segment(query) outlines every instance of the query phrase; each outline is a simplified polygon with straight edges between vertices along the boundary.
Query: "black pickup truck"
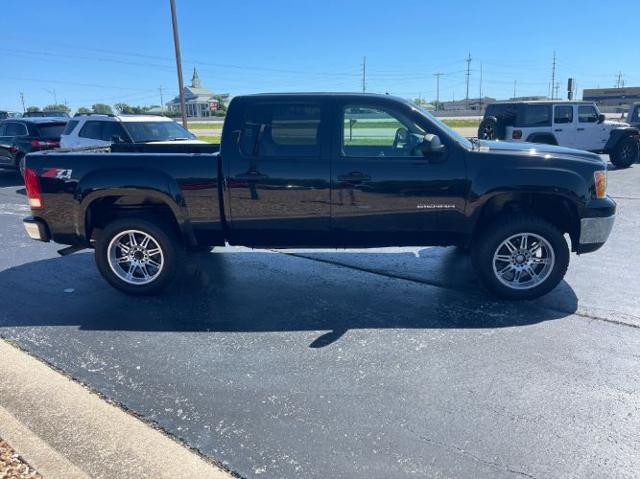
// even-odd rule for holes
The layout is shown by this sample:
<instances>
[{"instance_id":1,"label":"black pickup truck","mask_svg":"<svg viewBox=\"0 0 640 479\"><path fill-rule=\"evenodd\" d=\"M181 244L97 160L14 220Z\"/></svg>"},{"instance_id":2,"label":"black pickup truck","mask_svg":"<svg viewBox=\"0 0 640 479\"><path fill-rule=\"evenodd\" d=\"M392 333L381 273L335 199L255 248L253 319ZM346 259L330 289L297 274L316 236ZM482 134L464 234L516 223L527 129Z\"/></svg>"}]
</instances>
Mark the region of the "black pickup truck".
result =
<instances>
[{"instance_id":1,"label":"black pickup truck","mask_svg":"<svg viewBox=\"0 0 640 479\"><path fill-rule=\"evenodd\" d=\"M537 297L550 291L562 280L569 263L568 233L572 252L585 253L597 250L607 239L614 222L616 205L606 194L606 163L596 154L552 146L468 140L413 103L384 94L266 94L237 97L230 104L220 145L115 145L116 153L68 153L54 152L31 154L26 159L25 182L32 215L24 220L28 234L35 239L70 245L62 254L93 247L98 268L110 285L130 294L152 294L164 289L178 276L183 253L225 244L275 248L335 248L423 245L456 245L469 250L482 285L503 298L522 299Z\"/></svg>"}]
</instances>

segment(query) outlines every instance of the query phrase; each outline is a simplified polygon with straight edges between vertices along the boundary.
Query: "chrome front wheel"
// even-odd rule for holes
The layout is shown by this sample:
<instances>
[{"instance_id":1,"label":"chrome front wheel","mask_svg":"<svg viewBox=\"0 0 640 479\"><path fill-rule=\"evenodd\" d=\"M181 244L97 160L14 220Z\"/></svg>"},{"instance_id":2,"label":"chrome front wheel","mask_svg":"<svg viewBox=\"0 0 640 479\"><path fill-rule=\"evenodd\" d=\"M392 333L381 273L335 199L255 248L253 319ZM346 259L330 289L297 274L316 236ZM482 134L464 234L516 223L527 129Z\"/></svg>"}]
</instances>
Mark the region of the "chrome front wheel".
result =
<instances>
[{"instance_id":1,"label":"chrome front wheel","mask_svg":"<svg viewBox=\"0 0 640 479\"><path fill-rule=\"evenodd\" d=\"M543 237L537 234L525 232L513 235L502 242L496 249L493 256L493 271L497 279L507 287L518 290L532 289L543 283L549 276L553 270L555 263L555 256L554 251L549 242Z\"/></svg>"}]
</instances>

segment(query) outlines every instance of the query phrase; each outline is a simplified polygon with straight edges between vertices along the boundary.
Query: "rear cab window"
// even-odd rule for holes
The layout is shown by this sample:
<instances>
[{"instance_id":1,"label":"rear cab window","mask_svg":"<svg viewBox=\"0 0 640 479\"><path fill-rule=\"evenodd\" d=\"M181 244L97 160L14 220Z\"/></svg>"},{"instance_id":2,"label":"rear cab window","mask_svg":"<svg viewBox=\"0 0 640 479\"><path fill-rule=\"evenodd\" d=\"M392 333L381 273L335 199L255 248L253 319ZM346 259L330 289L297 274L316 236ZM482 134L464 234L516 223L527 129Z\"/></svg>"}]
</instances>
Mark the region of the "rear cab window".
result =
<instances>
[{"instance_id":1,"label":"rear cab window","mask_svg":"<svg viewBox=\"0 0 640 479\"><path fill-rule=\"evenodd\" d=\"M276 102L272 103L258 103L250 106L246 109L240 135L240 150L243 156L248 157L276 158L281 157L312 158L319 158L321 153L319 137L321 118L321 109L318 104L303 102Z\"/></svg>"}]
</instances>

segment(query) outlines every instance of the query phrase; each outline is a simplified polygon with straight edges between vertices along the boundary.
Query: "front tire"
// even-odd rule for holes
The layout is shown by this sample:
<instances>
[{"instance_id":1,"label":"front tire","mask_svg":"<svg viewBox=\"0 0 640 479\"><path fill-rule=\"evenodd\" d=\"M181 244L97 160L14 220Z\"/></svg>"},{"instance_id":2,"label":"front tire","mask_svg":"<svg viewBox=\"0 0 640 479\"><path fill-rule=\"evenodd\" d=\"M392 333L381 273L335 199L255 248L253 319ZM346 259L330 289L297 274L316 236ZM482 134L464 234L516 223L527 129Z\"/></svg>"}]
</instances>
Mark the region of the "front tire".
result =
<instances>
[{"instance_id":1,"label":"front tire","mask_svg":"<svg viewBox=\"0 0 640 479\"><path fill-rule=\"evenodd\" d=\"M550 223L538 217L526 215L500 217L480 234L472 250L472 260L478 276L483 286L501 298L514 300L533 299L548 293L558 285L565 275L569 262L569 251L567 243L561 231Z\"/></svg>"},{"instance_id":2,"label":"front tire","mask_svg":"<svg viewBox=\"0 0 640 479\"><path fill-rule=\"evenodd\" d=\"M120 218L108 224L98 237L95 247L95 260L100 273L116 289L132 295L152 295L162 292L175 280L182 266L182 247L171 227L139 218Z\"/></svg>"},{"instance_id":3,"label":"front tire","mask_svg":"<svg viewBox=\"0 0 640 479\"><path fill-rule=\"evenodd\" d=\"M636 138L629 136L626 137L621 139L616 146L610 155L610 159L613 165L617 168L627 168L640 159L640 143Z\"/></svg>"}]
</instances>

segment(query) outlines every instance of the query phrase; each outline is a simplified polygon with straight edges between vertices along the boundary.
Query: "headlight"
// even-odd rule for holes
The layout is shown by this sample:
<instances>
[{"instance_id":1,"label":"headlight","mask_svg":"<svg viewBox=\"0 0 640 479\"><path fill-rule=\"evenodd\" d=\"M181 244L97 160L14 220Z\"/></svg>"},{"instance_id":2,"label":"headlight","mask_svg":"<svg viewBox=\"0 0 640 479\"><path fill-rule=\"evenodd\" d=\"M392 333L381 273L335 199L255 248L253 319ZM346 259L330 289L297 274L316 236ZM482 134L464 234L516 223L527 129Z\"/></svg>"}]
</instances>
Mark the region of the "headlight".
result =
<instances>
[{"instance_id":1,"label":"headlight","mask_svg":"<svg viewBox=\"0 0 640 479\"><path fill-rule=\"evenodd\" d=\"M607 170L594 171L595 192L598 199L602 199L606 198L607 176Z\"/></svg>"}]
</instances>

